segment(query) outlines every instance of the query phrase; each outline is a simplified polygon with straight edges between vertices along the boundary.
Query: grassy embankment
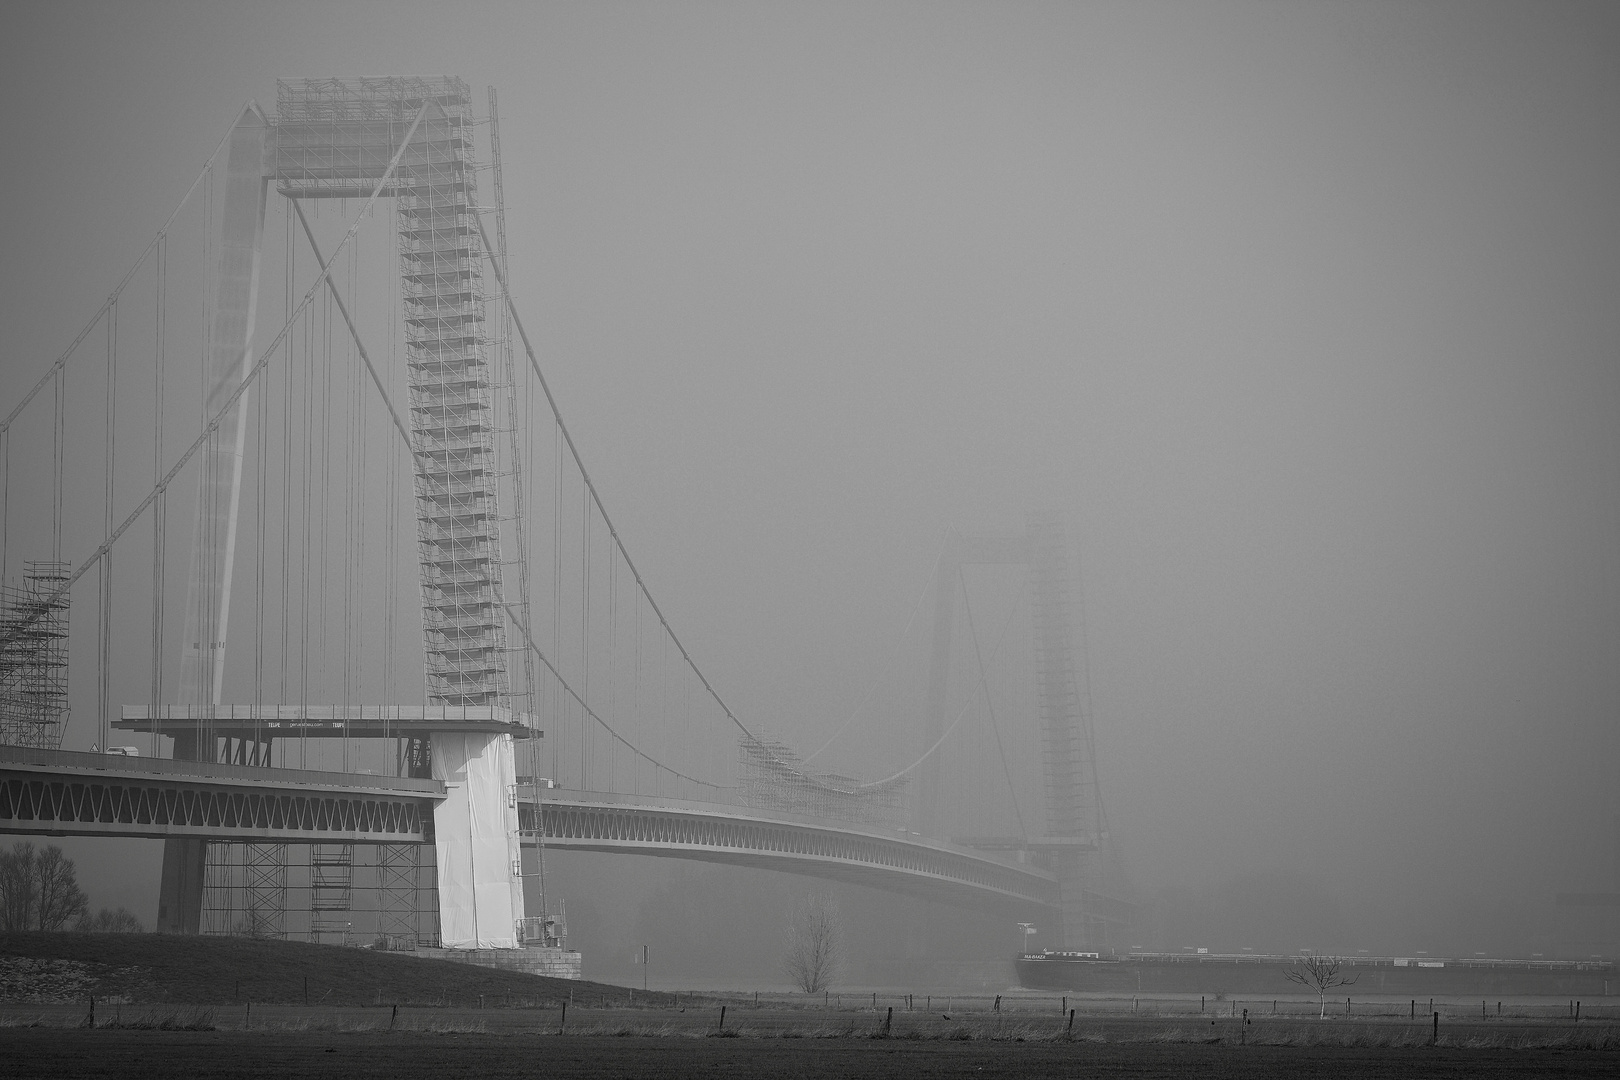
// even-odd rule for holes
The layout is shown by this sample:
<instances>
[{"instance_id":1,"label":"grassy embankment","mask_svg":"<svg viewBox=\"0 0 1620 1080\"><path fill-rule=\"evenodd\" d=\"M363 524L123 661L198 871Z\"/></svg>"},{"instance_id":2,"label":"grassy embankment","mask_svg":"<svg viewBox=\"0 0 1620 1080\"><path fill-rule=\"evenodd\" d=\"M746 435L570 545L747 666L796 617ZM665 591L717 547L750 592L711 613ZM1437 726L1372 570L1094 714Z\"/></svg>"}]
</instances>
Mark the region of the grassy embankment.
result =
<instances>
[{"instance_id":1,"label":"grassy embankment","mask_svg":"<svg viewBox=\"0 0 1620 1080\"><path fill-rule=\"evenodd\" d=\"M128 1001L212 1005L246 1002L317 1005L374 1005L378 1004L477 1005L481 996L491 1004L556 1005L573 995L624 1003L629 993L624 988L496 970L398 953L236 937L202 937L142 934L0 933L0 961L11 957L46 963L11 964L5 995L14 1001L31 999L30 982L46 989L37 992L46 999L121 998ZM671 995L634 992L635 997L653 1005Z\"/></svg>"}]
</instances>

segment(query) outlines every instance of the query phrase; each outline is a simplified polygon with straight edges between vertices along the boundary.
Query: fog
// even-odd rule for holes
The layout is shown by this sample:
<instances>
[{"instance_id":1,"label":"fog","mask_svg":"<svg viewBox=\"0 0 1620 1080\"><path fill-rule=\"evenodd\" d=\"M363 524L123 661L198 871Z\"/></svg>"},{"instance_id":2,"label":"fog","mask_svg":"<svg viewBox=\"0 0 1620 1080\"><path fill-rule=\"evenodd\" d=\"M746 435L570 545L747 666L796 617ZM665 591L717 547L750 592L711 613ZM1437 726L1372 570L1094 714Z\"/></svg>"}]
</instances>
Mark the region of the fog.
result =
<instances>
[{"instance_id":1,"label":"fog","mask_svg":"<svg viewBox=\"0 0 1620 1080\"><path fill-rule=\"evenodd\" d=\"M1547 955L1620 949L1615 921L1574 924L1555 894L1620 890L1620 414L1619 15L1604 3L1222 4L10 4L0 19L6 156L0 408L8 412L107 296L250 97L272 110L276 77L451 73L499 89L513 292L594 478L655 596L737 714L810 752L882 687L829 762L878 775L915 757L927 643L909 626L947 531L1016 533L1030 510L1062 511L1069 527L1103 802L1145 914L1144 946ZM817 890L836 896L870 983L904 977L912 901L817 880L641 857L548 856L590 978L633 979L632 951L651 939L654 982L775 985L783 909ZM154 842L71 843L94 904L127 904L151 925L158 890ZM1012 923L940 909L928 948L944 960L1005 958L1021 941ZM11 445L10 484L48 486L50 459ZM1009 589L980 574L986 626L1010 612ZM140 681L114 697L146 701Z\"/></svg>"}]
</instances>

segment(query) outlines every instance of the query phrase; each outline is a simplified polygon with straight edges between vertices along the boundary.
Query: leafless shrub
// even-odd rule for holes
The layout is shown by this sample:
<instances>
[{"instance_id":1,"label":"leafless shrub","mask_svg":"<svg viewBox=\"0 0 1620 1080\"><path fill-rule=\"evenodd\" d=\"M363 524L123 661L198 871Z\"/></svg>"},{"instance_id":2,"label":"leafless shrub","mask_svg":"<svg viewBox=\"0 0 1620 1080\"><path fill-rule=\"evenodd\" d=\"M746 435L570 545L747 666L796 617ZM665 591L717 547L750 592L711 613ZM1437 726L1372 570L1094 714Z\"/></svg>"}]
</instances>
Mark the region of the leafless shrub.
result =
<instances>
[{"instance_id":1,"label":"leafless shrub","mask_svg":"<svg viewBox=\"0 0 1620 1080\"><path fill-rule=\"evenodd\" d=\"M1326 1019L1325 1001L1327 990L1354 984L1358 977L1345 977L1339 973L1344 962L1340 957L1324 956L1303 957L1283 974L1288 980L1318 993L1321 1008L1320 1019Z\"/></svg>"}]
</instances>

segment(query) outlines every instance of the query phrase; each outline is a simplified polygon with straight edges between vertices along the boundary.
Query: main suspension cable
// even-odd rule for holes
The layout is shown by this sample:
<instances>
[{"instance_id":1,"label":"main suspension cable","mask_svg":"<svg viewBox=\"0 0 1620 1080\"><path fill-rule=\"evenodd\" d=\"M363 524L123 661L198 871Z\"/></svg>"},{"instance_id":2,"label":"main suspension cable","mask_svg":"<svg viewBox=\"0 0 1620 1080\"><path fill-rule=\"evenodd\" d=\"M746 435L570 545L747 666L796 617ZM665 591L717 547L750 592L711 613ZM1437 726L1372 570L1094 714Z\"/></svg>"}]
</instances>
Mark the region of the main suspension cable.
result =
<instances>
[{"instance_id":1,"label":"main suspension cable","mask_svg":"<svg viewBox=\"0 0 1620 1080\"><path fill-rule=\"evenodd\" d=\"M926 579L903 630L899 643L886 664L873 679L866 692L839 728L816 750L803 759L803 763L807 764L829 748L853 723L860 716L897 664L901 646L908 640L917 617L930 590L941 571L946 546L949 542L948 537L943 539L931 573Z\"/></svg>"},{"instance_id":2,"label":"main suspension cable","mask_svg":"<svg viewBox=\"0 0 1620 1080\"><path fill-rule=\"evenodd\" d=\"M730 721L756 746L764 746L762 740L741 721L718 693L685 647L654 598L625 546L588 472L572 436L563 419L558 403L538 362L536 354L517 310L503 269L492 255L494 251L480 212L475 212L472 217L478 228L483 247L498 282L513 325L517 330L527 357L552 412L557 428L565 441L592 502L603 519L616 548L669 638L706 691Z\"/></svg>"},{"instance_id":3,"label":"main suspension cable","mask_svg":"<svg viewBox=\"0 0 1620 1080\"><path fill-rule=\"evenodd\" d=\"M512 604L503 602L503 607L523 637L528 648L552 674L560 686L580 707L584 712L618 742L654 766L684 780L717 790L733 790L731 787L695 778L666 765L642 751L626 739L596 713L572 687L534 641L527 627L517 614Z\"/></svg>"}]
</instances>

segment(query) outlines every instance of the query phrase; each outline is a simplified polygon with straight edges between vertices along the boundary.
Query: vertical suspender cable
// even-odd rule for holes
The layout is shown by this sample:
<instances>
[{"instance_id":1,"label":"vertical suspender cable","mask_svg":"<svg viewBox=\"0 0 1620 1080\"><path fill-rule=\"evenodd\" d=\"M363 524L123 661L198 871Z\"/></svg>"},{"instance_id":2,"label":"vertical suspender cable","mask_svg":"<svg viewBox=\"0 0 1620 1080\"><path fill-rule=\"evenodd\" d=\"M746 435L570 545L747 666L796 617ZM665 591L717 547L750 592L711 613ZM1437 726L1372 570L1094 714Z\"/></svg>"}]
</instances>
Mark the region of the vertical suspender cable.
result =
<instances>
[{"instance_id":1,"label":"vertical suspender cable","mask_svg":"<svg viewBox=\"0 0 1620 1080\"><path fill-rule=\"evenodd\" d=\"M71 342L0 424L0 436L8 435L12 424L22 412L60 373L67 361L102 318L140 268L157 247L205 177L209 176L216 158L229 139L233 126L219 141L193 182L163 225L125 273L101 307L90 318Z\"/></svg>"},{"instance_id":2,"label":"vertical suspender cable","mask_svg":"<svg viewBox=\"0 0 1620 1080\"><path fill-rule=\"evenodd\" d=\"M337 546L331 524L335 435L333 425L335 407L333 374L336 364L331 306L328 302L323 309L323 363L321 405L322 429L321 441L322 469L320 487L319 569L320 595L319 615L320 643L319 685L330 703L337 695L333 692L333 674L341 675L341 650L329 642L341 628L334 624L341 614L341 599L331 595L329 581L331 548ZM336 606L332 617L328 618L328 608Z\"/></svg>"},{"instance_id":3,"label":"vertical suspender cable","mask_svg":"<svg viewBox=\"0 0 1620 1080\"><path fill-rule=\"evenodd\" d=\"M104 532L110 532L113 524L113 500L116 454L116 414L117 386L116 373L118 306L115 302L108 312L104 454ZM110 549L102 556L100 600L100 649L97 736L98 745L105 749L109 730L109 711L111 706L110 667L111 662L113 569Z\"/></svg>"},{"instance_id":4,"label":"vertical suspender cable","mask_svg":"<svg viewBox=\"0 0 1620 1080\"><path fill-rule=\"evenodd\" d=\"M561 657L562 583L562 485L563 479L562 456L562 437L560 429L554 429L553 442L553 542L552 593L553 631L552 648ZM552 776L559 775L561 761L561 748L559 739L552 742ZM556 712L561 715L566 703L560 691L556 695Z\"/></svg>"},{"instance_id":5,"label":"vertical suspender cable","mask_svg":"<svg viewBox=\"0 0 1620 1080\"><path fill-rule=\"evenodd\" d=\"M9 549L9 451L10 437L9 430L2 430L0 434L0 582L5 581Z\"/></svg>"},{"instance_id":6,"label":"vertical suspender cable","mask_svg":"<svg viewBox=\"0 0 1620 1080\"><path fill-rule=\"evenodd\" d=\"M163 692L163 681L166 536L164 532L167 501L161 492L153 513L153 539L150 714L151 756L158 756L161 727L160 710ZM167 239L160 233L156 253L153 439L153 484L158 485L162 473L167 277Z\"/></svg>"},{"instance_id":7,"label":"vertical suspender cable","mask_svg":"<svg viewBox=\"0 0 1620 1080\"><path fill-rule=\"evenodd\" d=\"M582 666L581 693L588 701L590 690L590 629L591 595L590 530L591 519L588 489L582 488L582 548L581 571L582 575L581 634ZM589 789L589 731L584 713L581 713L581 787Z\"/></svg>"},{"instance_id":8,"label":"vertical suspender cable","mask_svg":"<svg viewBox=\"0 0 1620 1080\"><path fill-rule=\"evenodd\" d=\"M52 562L61 562L62 526L62 512L65 446L65 397L66 393L65 374L63 368L57 368L55 382L55 415L53 425L53 494L52 517Z\"/></svg>"},{"instance_id":9,"label":"vertical suspender cable","mask_svg":"<svg viewBox=\"0 0 1620 1080\"><path fill-rule=\"evenodd\" d=\"M159 497L166 487L217 430L222 418L237 402L268 363L268 359L287 336L293 324L291 317L211 418L203 430L153 489L104 540L102 544L59 585L48 594L41 597L40 609L44 610L63 596ZM421 107L384 173L377 183L359 216L334 252L333 257L344 247L363 221L364 209L368 209L393 177L408 145L433 103L427 101ZM295 317L306 309L330 271L330 263L322 266L314 281L293 313ZM14 624L7 635L0 637L0 647L8 644L31 627L39 616L33 615Z\"/></svg>"},{"instance_id":10,"label":"vertical suspender cable","mask_svg":"<svg viewBox=\"0 0 1620 1080\"><path fill-rule=\"evenodd\" d=\"M291 533L292 425L291 413L293 396L293 335L288 335L284 344L281 467L280 546L280 570L279 579L280 607L278 623L280 632L279 677L278 702L288 701L288 678L290 658L290 602L289 598ZM291 321L291 298L294 288L296 252L291 239L291 219L285 225L284 321Z\"/></svg>"}]
</instances>

